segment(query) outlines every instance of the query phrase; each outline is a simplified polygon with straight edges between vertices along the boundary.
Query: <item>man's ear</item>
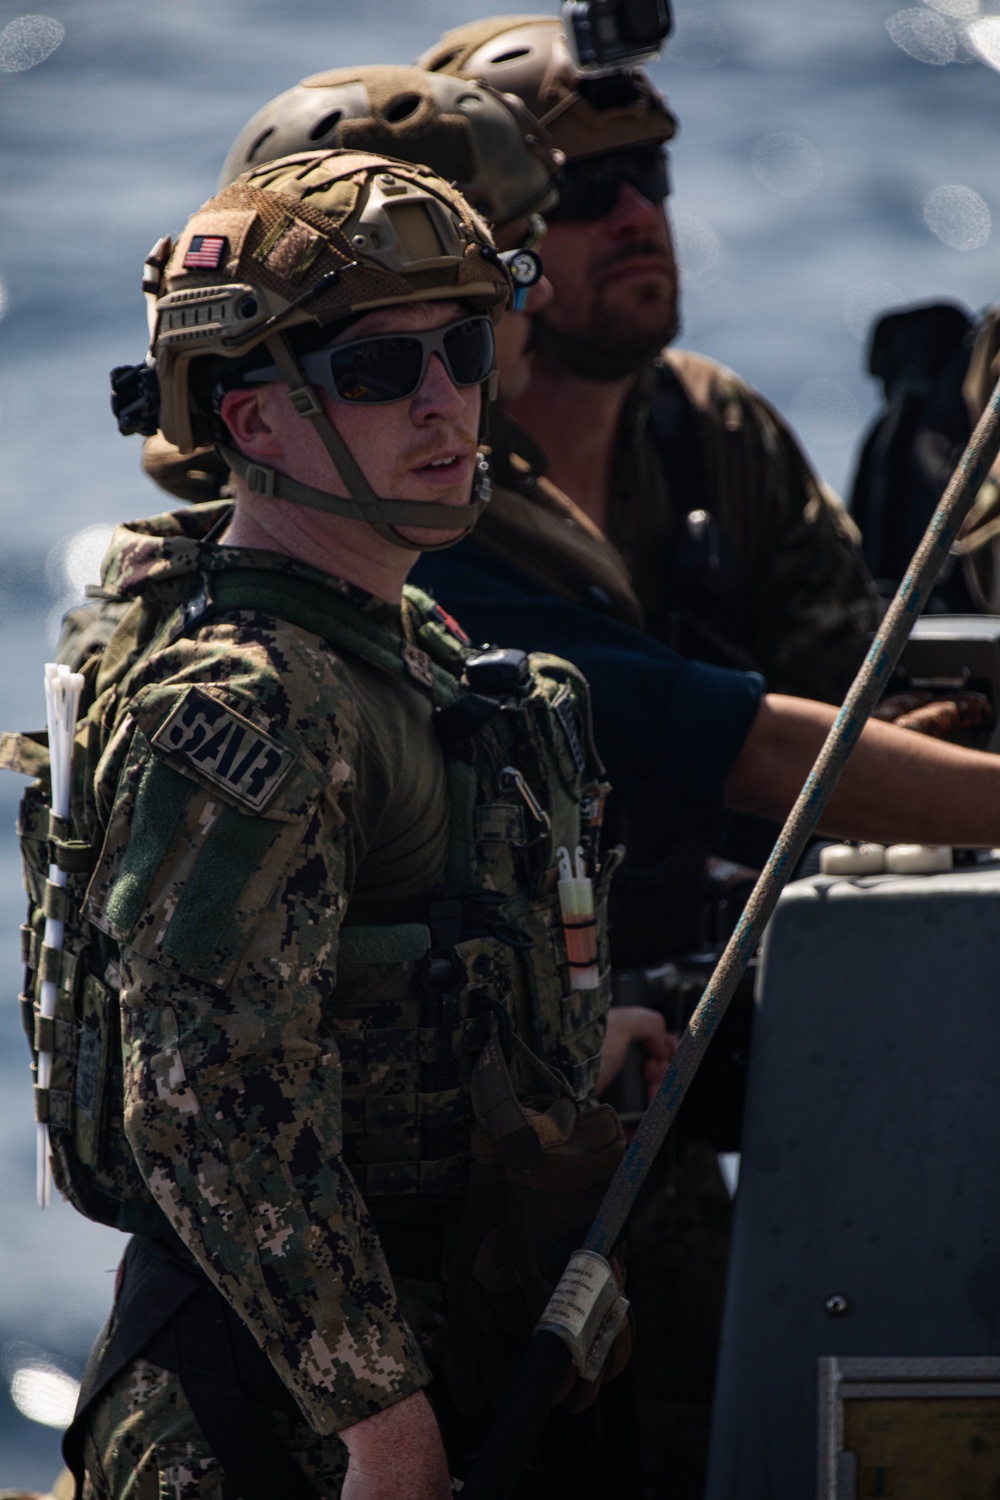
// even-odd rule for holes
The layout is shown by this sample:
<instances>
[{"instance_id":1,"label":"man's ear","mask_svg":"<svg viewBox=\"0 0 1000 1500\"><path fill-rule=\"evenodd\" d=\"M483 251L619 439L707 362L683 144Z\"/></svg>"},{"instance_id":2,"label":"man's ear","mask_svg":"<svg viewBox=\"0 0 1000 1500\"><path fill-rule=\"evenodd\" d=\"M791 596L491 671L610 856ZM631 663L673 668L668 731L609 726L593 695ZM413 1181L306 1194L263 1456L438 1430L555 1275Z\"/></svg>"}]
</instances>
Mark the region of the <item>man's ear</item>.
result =
<instances>
[{"instance_id":1,"label":"man's ear","mask_svg":"<svg viewBox=\"0 0 1000 1500\"><path fill-rule=\"evenodd\" d=\"M220 414L236 446L242 451L252 456L274 456L281 451L281 443L266 417L268 386L256 388L229 390L222 396Z\"/></svg>"}]
</instances>

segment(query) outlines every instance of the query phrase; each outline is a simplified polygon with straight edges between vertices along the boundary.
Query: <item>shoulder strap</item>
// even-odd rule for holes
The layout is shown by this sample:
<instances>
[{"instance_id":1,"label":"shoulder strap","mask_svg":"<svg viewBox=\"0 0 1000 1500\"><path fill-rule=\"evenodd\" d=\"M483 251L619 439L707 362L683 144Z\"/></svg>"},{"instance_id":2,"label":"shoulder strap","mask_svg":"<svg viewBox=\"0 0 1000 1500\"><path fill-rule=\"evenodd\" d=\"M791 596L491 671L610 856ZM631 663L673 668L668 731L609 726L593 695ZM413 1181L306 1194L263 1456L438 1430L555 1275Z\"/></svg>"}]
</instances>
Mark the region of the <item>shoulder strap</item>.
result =
<instances>
[{"instance_id":1,"label":"shoulder strap","mask_svg":"<svg viewBox=\"0 0 1000 1500\"><path fill-rule=\"evenodd\" d=\"M405 654L406 642L397 642L393 636L332 590L308 579L254 570L230 570L211 574L207 580L205 610L185 623L184 634L210 615L240 610L261 610L310 632L394 676L411 681L415 673ZM454 675L425 652L428 682L436 703L447 706L455 699L458 691Z\"/></svg>"}]
</instances>

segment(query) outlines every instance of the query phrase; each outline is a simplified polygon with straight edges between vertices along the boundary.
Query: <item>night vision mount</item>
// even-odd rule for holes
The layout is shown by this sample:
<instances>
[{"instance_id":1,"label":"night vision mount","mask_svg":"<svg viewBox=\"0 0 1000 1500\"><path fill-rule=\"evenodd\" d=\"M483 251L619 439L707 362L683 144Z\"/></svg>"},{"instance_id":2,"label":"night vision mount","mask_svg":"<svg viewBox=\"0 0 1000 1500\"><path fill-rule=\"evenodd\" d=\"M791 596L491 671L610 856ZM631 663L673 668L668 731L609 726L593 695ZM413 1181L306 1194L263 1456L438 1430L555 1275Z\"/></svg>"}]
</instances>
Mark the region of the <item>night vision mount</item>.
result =
<instances>
[{"instance_id":1,"label":"night vision mount","mask_svg":"<svg viewBox=\"0 0 1000 1500\"><path fill-rule=\"evenodd\" d=\"M567 0L562 9L563 27L572 55L582 73L592 76L644 66L658 56L663 42L672 30L671 0Z\"/></svg>"}]
</instances>

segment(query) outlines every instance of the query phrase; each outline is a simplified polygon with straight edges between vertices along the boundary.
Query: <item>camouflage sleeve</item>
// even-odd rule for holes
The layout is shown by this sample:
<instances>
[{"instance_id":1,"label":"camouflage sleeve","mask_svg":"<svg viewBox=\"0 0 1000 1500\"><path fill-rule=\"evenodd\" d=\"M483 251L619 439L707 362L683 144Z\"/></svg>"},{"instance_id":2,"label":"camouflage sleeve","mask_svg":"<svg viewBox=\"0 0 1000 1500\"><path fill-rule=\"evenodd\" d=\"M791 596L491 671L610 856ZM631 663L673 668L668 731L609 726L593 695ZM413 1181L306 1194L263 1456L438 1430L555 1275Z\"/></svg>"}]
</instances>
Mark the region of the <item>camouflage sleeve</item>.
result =
<instances>
[{"instance_id":1,"label":"camouflage sleeve","mask_svg":"<svg viewBox=\"0 0 1000 1500\"><path fill-rule=\"evenodd\" d=\"M207 684L169 684L141 690L108 753L114 759L113 794L102 860L91 888L89 916L121 943L125 1130L141 1173L171 1224L251 1330L317 1433L338 1431L409 1395L430 1377L401 1313L375 1229L341 1156L341 1066L321 1010L333 988L339 926L352 883L356 823L354 758L359 748L349 700L327 713L333 756L321 765L298 735L261 718L259 699Z\"/></svg>"},{"instance_id":2,"label":"camouflage sleeve","mask_svg":"<svg viewBox=\"0 0 1000 1500\"><path fill-rule=\"evenodd\" d=\"M750 645L771 690L840 703L860 664L879 616L876 592L858 542L856 529L834 493L817 478L789 427L769 403L731 371L713 361L683 350L665 355L699 411L703 428L708 488L722 526L739 556L750 615Z\"/></svg>"}]
</instances>

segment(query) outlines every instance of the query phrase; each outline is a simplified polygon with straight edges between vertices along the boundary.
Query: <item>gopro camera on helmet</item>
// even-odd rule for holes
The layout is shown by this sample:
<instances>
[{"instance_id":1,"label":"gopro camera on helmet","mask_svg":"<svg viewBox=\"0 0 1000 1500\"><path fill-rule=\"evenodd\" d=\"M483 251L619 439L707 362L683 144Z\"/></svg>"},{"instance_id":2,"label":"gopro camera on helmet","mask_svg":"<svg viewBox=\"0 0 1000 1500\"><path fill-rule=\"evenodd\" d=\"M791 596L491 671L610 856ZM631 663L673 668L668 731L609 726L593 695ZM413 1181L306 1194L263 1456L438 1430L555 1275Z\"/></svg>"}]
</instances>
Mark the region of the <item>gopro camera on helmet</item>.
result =
<instances>
[{"instance_id":1,"label":"gopro camera on helmet","mask_svg":"<svg viewBox=\"0 0 1000 1500\"><path fill-rule=\"evenodd\" d=\"M562 10L563 26L569 46L581 71L592 74L643 66L657 57L662 44L672 29L671 0L566 0Z\"/></svg>"}]
</instances>

